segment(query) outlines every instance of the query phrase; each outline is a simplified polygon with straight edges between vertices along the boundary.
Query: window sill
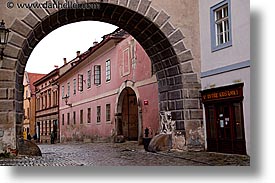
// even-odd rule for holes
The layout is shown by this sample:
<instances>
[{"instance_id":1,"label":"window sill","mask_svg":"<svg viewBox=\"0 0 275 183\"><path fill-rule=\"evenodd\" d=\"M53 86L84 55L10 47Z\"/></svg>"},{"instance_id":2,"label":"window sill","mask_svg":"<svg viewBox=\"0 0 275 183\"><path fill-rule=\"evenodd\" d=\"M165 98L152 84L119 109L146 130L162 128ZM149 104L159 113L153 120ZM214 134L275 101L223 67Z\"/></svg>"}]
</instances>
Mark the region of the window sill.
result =
<instances>
[{"instance_id":1,"label":"window sill","mask_svg":"<svg viewBox=\"0 0 275 183\"><path fill-rule=\"evenodd\" d=\"M225 49L229 47L232 47L232 41L216 46L213 46L211 52L212 50L212 53L220 50Z\"/></svg>"}]
</instances>

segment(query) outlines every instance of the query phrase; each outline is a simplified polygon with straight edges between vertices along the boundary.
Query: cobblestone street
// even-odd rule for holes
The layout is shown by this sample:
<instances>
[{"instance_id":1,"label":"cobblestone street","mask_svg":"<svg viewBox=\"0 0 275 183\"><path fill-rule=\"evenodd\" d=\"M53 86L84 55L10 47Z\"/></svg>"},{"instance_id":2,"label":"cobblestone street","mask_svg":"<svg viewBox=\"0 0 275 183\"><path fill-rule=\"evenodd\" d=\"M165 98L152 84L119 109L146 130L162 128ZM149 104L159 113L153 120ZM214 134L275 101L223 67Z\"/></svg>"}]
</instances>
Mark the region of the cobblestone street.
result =
<instances>
[{"instance_id":1,"label":"cobblestone street","mask_svg":"<svg viewBox=\"0 0 275 183\"><path fill-rule=\"evenodd\" d=\"M72 144L39 145L42 152L42 157L31 157L23 156L11 159L0 159L0 165L3 166L221 166L225 165L226 166L230 165L235 166L247 166L250 164L250 160L248 156L230 155L202 152L178 152L174 151L170 152L153 153L147 152L143 149L143 146L139 146L134 142L127 142L122 144L104 143Z\"/></svg>"}]
</instances>

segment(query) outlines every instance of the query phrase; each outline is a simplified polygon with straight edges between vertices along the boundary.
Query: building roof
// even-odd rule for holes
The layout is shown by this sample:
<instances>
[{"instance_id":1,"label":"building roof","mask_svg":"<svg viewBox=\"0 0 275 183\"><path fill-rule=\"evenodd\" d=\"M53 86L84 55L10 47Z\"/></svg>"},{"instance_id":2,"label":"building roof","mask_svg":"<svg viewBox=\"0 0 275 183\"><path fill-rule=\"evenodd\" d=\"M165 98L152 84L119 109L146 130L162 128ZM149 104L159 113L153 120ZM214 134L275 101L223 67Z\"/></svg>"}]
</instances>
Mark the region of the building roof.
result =
<instances>
[{"instance_id":1,"label":"building roof","mask_svg":"<svg viewBox=\"0 0 275 183\"><path fill-rule=\"evenodd\" d=\"M34 86L36 86L48 80L49 79L50 79L54 76L59 75L59 69L57 69L59 68L55 69L49 73L44 75L44 76L34 82Z\"/></svg>"},{"instance_id":2,"label":"building roof","mask_svg":"<svg viewBox=\"0 0 275 183\"><path fill-rule=\"evenodd\" d=\"M46 74L33 73L27 72L29 80L30 90L31 88L31 93L35 93L35 90L34 83L38 80L45 76Z\"/></svg>"},{"instance_id":3,"label":"building roof","mask_svg":"<svg viewBox=\"0 0 275 183\"><path fill-rule=\"evenodd\" d=\"M98 50L104 45L111 40L116 40L119 42L123 40L124 39L129 36L129 33L128 33L124 30L120 28L118 28L113 32L109 34L105 35L102 37L103 39L101 42L91 47L85 52L79 55L77 62L72 62L77 59L76 58L66 64L72 64L72 67L65 72L64 74L60 75L59 80L69 73L69 72L77 66L83 61L91 55L95 53Z\"/></svg>"}]
</instances>

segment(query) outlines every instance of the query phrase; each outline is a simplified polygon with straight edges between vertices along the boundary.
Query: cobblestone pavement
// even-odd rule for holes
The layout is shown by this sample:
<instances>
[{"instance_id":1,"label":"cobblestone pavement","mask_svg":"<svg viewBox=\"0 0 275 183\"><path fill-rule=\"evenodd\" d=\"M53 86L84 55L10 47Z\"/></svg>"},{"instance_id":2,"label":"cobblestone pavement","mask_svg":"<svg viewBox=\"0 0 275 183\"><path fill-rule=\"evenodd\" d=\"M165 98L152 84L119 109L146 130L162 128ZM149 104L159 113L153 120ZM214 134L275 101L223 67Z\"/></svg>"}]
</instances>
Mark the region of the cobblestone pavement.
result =
<instances>
[{"instance_id":1,"label":"cobblestone pavement","mask_svg":"<svg viewBox=\"0 0 275 183\"><path fill-rule=\"evenodd\" d=\"M78 143L68 144L40 145L39 146L42 152L42 157L33 157L21 156L14 158L4 159L0 159L0 165L3 166L250 166L250 160L248 156L230 155L216 153L198 152L181 152L175 151L155 153L146 152L143 148L143 146L138 146L136 142L127 142L122 144L104 143L99 143L77 144Z\"/></svg>"}]
</instances>

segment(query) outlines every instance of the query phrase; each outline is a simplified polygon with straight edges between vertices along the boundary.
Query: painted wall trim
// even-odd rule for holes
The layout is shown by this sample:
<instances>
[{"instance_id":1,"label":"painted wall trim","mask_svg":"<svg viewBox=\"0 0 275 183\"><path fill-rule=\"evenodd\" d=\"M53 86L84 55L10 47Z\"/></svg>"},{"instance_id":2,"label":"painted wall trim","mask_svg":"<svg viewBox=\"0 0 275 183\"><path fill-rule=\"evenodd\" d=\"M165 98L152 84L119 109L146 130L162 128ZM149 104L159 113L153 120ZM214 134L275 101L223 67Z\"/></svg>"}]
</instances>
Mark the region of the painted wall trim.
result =
<instances>
[{"instance_id":1,"label":"painted wall trim","mask_svg":"<svg viewBox=\"0 0 275 183\"><path fill-rule=\"evenodd\" d=\"M204 72L201 73L201 78L205 78L211 76L221 74L226 72L230 72L236 70L242 69L245 68L250 67L251 63L251 61L249 60L247 61L242 62L235 64L234 64L227 66L211 70Z\"/></svg>"}]
</instances>

